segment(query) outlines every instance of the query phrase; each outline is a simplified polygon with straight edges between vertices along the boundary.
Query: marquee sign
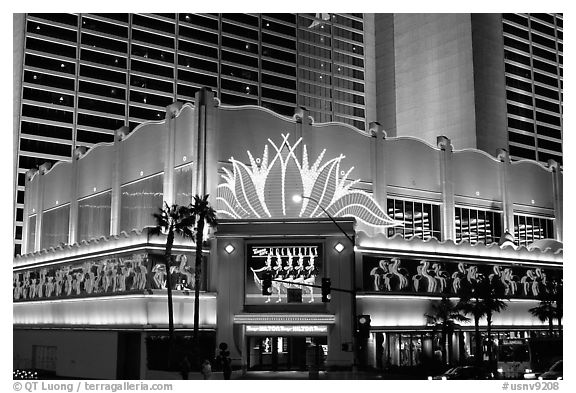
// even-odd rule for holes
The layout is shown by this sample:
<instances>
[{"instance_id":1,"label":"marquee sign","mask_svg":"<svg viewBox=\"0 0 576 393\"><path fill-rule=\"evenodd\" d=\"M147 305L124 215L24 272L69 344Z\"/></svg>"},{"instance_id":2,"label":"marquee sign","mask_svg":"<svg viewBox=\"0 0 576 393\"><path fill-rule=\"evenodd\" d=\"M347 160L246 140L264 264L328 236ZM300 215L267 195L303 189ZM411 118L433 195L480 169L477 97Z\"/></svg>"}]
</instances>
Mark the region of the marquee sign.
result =
<instances>
[{"instance_id":1,"label":"marquee sign","mask_svg":"<svg viewBox=\"0 0 576 393\"><path fill-rule=\"evenodd\" d=\"M250 151L247 151L250 167L231 157L232 171L224 167L222 177L223 181L217 188L217 212L220 217L236 219L257 218L301 217L312 218L324 216L323 208L333 217L355 217L361 225L376 227L385 227L403 224L389 217L386 213L368 192L354 188L360 180L348 181L354 166L346 171L341 170L341 164L345 156L341 155L322 163L326 150L321 153L310 166L307 145L302 145L302 159L298 160L299 145L303 142L301 137L292 145L288 139L289 134L282 134L283 140L279 145L268 139L273 150L271 155L268 145L265 145L262 157L254 158ZM301 203L294 202L293 197L297 195L302 196Z\"/></svg>"},{"instance_id":2,"label":"marquee sign","mask_svg":"<svg viewBox=\"0 0 576 393\"><path fill-rule=\"evenodd\" d=\"M328 329L327 325L246 325L246 334L257 334L264 333L268 334L273 333L277 333L289 335L292 334L327 334Z\"/></svg>"},{"instance_id":3,"label":"marquee sign","mask_svg":"<svg viewBox=\"0 0 576 393\"><path fill-rule=\"evenodd\" d=\"M282 245L270 245L256 245L248 247L248 258L246 266L246 284L245 288L246 298L246 304L286 304L288 300L288 293L290 289L298 289L302 291L302 303L313 303L320 300L320 293L318 288L299 285L303 284L320 285L322 270L322 244ZM272 281L272 294L265 297L261 293L263 273L271 273L273 279L285 281L283 282Z\"/></svg>"}]
</instances>

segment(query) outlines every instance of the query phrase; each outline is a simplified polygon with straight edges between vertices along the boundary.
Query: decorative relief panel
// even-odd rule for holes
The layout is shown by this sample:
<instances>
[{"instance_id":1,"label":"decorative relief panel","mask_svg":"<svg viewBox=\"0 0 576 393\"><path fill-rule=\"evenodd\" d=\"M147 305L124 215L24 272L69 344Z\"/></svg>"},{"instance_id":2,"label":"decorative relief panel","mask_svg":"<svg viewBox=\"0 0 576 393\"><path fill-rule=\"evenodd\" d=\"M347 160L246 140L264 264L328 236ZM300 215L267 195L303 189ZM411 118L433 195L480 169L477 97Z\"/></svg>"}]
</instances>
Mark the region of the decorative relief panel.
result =
<instances>
[{"instance_id":1,"label":"decorative relief panel","mask_svg":"<svg viewBox=\"0 0 576 393\"><path fill-rule=\"evenodd\" d=\"M119 294L133 292L141 292L148 289L166 289L166 270L162 255L155 255L144 253L135 253L124 255L117 255L91 260L86 260L74 263L15 271L13 275L13 299L17 301L28 300L45 300L72 297ZM172 288L176 290L194 290L194 275L193 258L189 255L179 254L174 257L174 262L170 268Z\"/></svg>"},{"instance_id":2,"label":"decorative relief panel","mask_svg":"<svg viewBox=\"0 0 576 393\"><path fill-rule=\"evenodd\" d=\"M548 281L557 281L562 280L562 271L558 268L549 268L503 265L493 265L463 262L447 262L428 259L416 259L384 258L369 256L363 256L363 290L373 292L401 293L410 294L436 294L457 295L464 280L472 282L483 277L500 280L506 289L506 295L515 298L536 298Z\"/></svg>"}]
</instances>

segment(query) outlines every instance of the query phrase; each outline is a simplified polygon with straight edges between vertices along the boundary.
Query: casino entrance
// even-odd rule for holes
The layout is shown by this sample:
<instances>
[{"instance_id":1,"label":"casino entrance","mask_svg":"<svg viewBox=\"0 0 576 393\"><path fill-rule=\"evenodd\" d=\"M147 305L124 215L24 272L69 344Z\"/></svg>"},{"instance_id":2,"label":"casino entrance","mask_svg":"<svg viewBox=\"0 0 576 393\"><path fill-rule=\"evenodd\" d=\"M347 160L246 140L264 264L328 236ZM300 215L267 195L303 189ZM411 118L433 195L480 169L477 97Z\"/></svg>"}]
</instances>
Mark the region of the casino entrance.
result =
<instances>
[{"instance_id":1,"label":"casino entrance","mask_svg":"<svg viewBox=\"0 0 576 393\"><path fill-rule=\"evenodd\" d=\"M325 360L328 354L327 336L308 337L300 336L252 336L247 339L248 370L259 370L282 371L290 370L305 371L314 366L319 369L325 369Z\"/></svg>"}]
</instances>

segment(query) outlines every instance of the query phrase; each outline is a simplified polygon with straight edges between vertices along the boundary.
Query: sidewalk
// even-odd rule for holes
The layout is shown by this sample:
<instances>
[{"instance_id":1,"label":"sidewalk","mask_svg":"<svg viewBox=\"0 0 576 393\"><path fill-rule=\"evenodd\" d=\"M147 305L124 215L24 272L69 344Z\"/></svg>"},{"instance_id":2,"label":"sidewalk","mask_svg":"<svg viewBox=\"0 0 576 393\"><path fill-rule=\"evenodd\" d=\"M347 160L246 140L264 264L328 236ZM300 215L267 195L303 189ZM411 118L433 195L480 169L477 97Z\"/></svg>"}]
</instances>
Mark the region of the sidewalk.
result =
<instances>
[{"instance_id":1,"label":"sidewalk","mask_svg":"<svg viewBox=\"0 0 576 393\"><path fill-rule=\"evenodd\" d=\"M324 380L409 380L426 379L421 377L406 375L385 374L374 372L360 371L356 373L349 371L320 371L317 378L311 378L308 371L248 371L243 375L241 370L234 370L230 379L235 380L307 380L311 379ZM180 374L176 372L154 371L149 371L146 379L153 380L181 380ZM199 372L190 372L188 380L202 380L203 378ZM213 372L211 376L210 380L224 380L222 372Z\"/></svg>"},{"instance_id":2,"label":"sidewalk","mask_svg":"<svg viewBox=\"0 0 576 393\"><path fill-rule=\"evenodd\" d=\"M240 377L239 379L255 380L306 380L310 379L327 380L405 380L424 379L419 377L403 375L383 374L375 372L371 372L361 371L353 374L351 371L320 371L318 374L318 378L310 378L309 372L305 371L248 371L245 375Z\"/></svg>"}]
</instances>

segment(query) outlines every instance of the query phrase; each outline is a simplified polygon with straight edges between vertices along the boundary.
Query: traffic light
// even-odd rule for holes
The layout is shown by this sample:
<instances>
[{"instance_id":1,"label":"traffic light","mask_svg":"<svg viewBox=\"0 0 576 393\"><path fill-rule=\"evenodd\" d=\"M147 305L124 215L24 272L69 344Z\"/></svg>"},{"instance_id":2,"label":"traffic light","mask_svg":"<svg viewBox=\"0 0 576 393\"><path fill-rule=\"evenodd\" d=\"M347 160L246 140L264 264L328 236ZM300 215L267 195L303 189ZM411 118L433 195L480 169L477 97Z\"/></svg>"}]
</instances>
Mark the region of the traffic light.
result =
<instances>
[{"instance_id":1,"label":"traffic light","mask_svg":"<svg viewBox=\"0 0 576 393\"><path fill-rule=\"evenodd\" d=\"M357 319L358 337L361 338L366 339L369 337L371 320L370 315L359 315L358 314Z\"/></svg>"},{"instance_id":2,"label":"traffic light","mask_svg":"<svg viewBox=\"0 0 576 393\"><path fill-rule=\"evenodd\" d=\"M269 296L272 294L272 275L270 272L266 272L263 274L262 287L262 295Z\"/></svg>"},{"instance_id":3,"label":"traffic light","mask_svg":"<svg viewBox=\"0 0 576 393\"><path fill-rule=\"evenodd\" d=\"M330 302L331 296L331 279L329 278L322 278L321 288L322 294L322 302L326 303Z\"/></svg>"}]
</instances>

